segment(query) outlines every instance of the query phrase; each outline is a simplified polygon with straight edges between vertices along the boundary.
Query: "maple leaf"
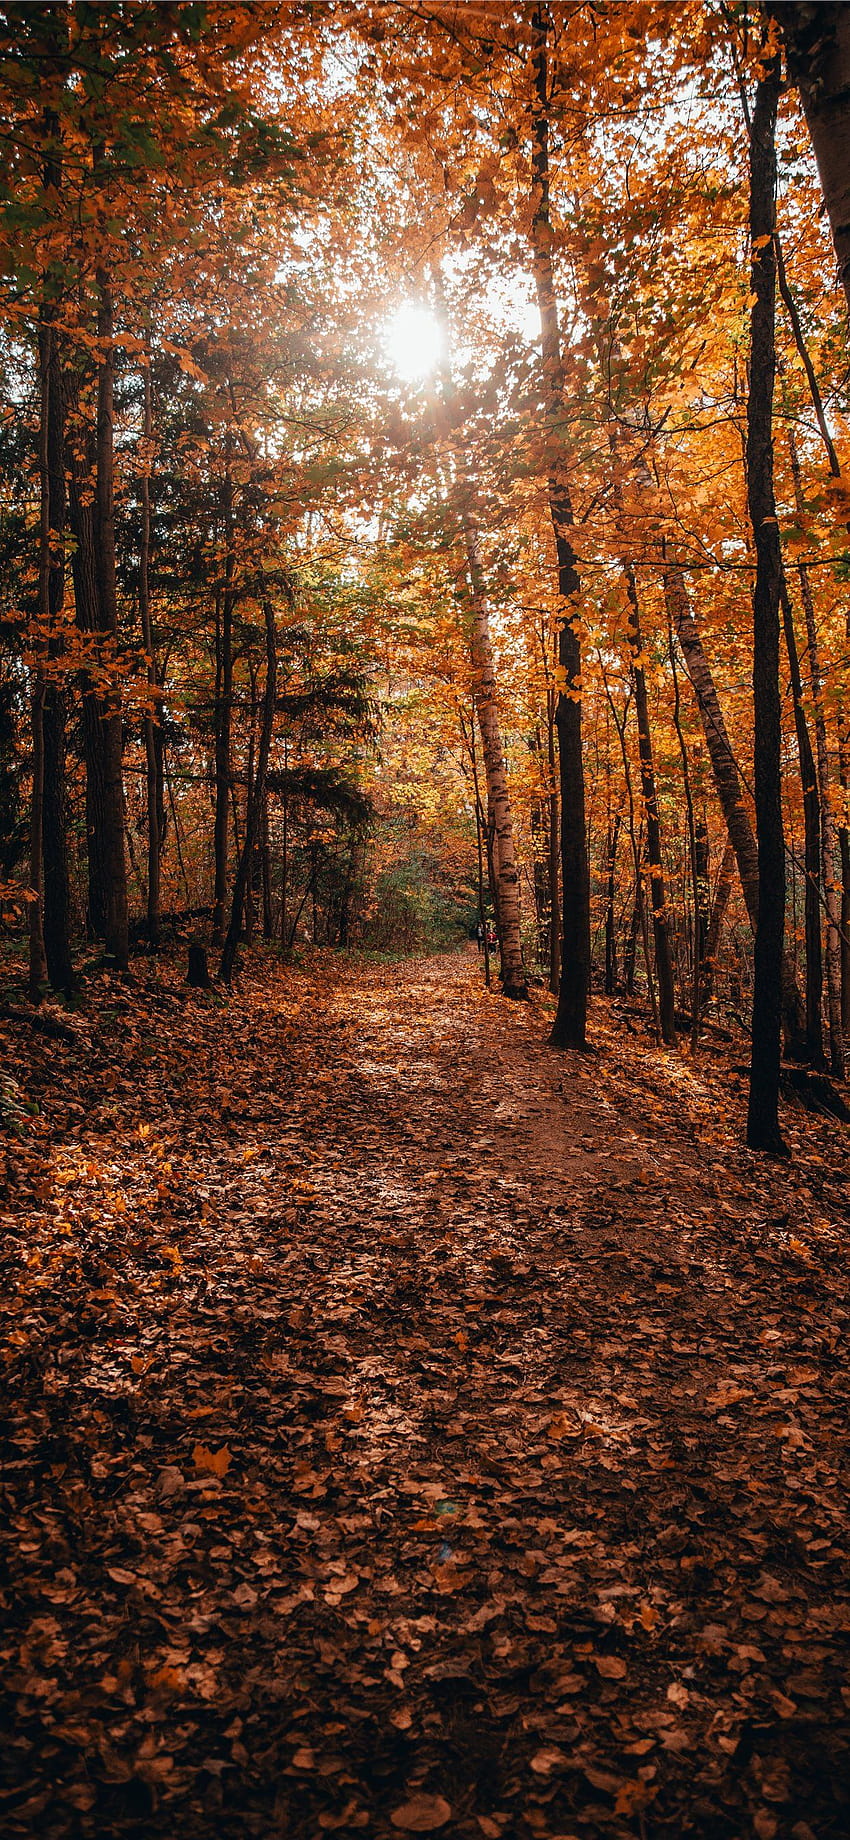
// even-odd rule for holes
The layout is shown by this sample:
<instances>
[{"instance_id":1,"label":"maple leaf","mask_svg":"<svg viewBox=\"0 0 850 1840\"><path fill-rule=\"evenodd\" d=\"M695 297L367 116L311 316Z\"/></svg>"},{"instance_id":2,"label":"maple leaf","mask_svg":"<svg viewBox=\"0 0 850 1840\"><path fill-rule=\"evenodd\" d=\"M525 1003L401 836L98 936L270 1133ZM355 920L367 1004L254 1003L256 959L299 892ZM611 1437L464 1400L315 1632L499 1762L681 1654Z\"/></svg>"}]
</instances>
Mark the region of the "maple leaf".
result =
<instances>
[{"instance_id":1,"label":"maple leaf","mask_svg":"<svg viewBox=\"0 0 850 1840\"><path fill-rule=\"evenodd\" d=\"M227 1445L222 1446L219 1450L214 1451L201 1444L195 1444L192 1453L192 1459L197 1469L211 1474L219 1478L223 1478L230 1466L232 1459L231 1453Z\"/></svg>"}]
</instances>

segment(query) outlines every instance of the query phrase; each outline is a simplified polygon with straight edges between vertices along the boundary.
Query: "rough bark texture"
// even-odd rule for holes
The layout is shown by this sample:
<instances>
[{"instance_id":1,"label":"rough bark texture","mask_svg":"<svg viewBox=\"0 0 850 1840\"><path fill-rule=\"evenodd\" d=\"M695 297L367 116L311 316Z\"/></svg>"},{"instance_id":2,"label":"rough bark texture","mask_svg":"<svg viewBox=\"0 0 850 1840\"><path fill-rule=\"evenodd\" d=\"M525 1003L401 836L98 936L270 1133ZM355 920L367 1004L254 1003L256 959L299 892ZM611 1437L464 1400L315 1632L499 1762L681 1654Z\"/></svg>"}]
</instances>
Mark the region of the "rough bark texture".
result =
<instances>
[{"instance_id":1,"label":"rough bark texture","mask_svg":"<svg viewBox=\"0 0 850 1840\"><path fill-rule=\"evenodd\" d=\"M818 168L835 245L841 282L850 307L850 8L844 3L789 4L787 0L774 0L767 9L779 21L785 45L790 79L799 89Z\"/></svg>"},{"instance_id":2,"label":"rough bark texture","mask_svg":"<svg viewBox=\"0 0 850 1840\"><path fill-rule=\"evenodd\" d=\"M533 201L532 232L533 268L541 325L547 444L555 463L550 465L549 500L556 546L559 590L564 606L559 638L559 695L556 715L561 803L561 970L557 1013L550 1040L555 1047L585 1047L590 960L590 899L582 744L581 651L577 620L580 579L571 536L574 520L563 452L563 426L565 393L557 305L551 254L551 228L549 216L548 13L541 7L533 16L534 68L532 175Z\"/></svg>"},{"instance_id":3,"label":"rough bark texture","mask_svg":"<svg viewBox=\"0 0 850 1840\"><path fill-rule=\"evenodd\" d=\"M775 128L780 82L780 59L771 57L757 86L750 133L750 175L751 293L750 384L747 407L747 467L748 501L756 552L756 576L753 593L753 673L755 801L759 865L759 907L755 941L751 1064L747 1130L749 1147L777 1155L784 1152L778 1119L781 1042L781 996L785 898L784 840L781 797L781 712L779 688L779 609L782 569L773 480L772 414L775 371L775 312L776 266L773 242L776 176Z\"/></svg>"}]
</instances>

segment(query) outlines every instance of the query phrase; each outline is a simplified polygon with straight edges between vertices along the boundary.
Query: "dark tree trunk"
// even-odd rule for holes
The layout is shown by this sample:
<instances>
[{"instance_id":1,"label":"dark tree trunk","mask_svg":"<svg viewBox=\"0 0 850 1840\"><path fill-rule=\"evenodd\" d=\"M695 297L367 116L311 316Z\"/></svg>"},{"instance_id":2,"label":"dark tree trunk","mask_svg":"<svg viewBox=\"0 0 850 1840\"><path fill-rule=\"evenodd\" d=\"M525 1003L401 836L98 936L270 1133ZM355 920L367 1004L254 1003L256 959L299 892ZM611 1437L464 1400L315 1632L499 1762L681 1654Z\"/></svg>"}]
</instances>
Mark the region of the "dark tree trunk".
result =
<instances>
[{"instance_id":1,"label":"dark tree trunk","mask_svg":"<svg viewBox=\"0 0 850 1840\"><path fill-rule=\"evenodd\" d=\"M560 849L559 828L559 805L555 740L556 692L547 689L547 760L550 790L548 802L549 810L548 838L549 928L549 988L552 994L558 995L560 980L560 887L559 864Z\"/></svg>"},{"instance_id":2,"label":"dark tree trunk","mask_svg":"<svg viewBox=\"0 0 850 1840\"><path fill-rule=\"evenodd\" d=\"M790 80L798 87L813 146L834 241L840 278L850 308L850 9L845 3L791 3L787 0L772 0L767 9L779 22L785 44Z\"/></svg>"},{"instance_id":3,"label":"dark tree trunk","mask_svg":"<svg viewBox=\"0 0 850 1840\"><path fill-rule=\"evenodd\" d=\"M759 858L759 904L755 943L751 1066L747 1129L748 1146L774 1155L785 1154L778 1118L781 1041L781 1001L785 898L784 841L781 796L781 710L779 688L779 609L782 569L773 480L772 416L775 369L775 301L776 267L773 241L776 179L775 126L780 84L779 56L770 59L757 86L750 133L750 180L751 284L752 288L750 382L747 410L747 466L748 500L756 552L756 577L753 594L753 649L754 743L756 824Z\"/></svg>"},{"instance_id":4,"label":"dark tree trunk","mask_svg":"<svg viewBox=\"0 0 850 1840\"><path fill-rule=\"evenodd\" d=\"M532 174L533 209L532 236L534 276L540 317L548 448L550 453L549 502L556 547L559 591L563 605L558 644L558 661L562 685L556 711L559 755L561 855L561 957L558 1009L549 1041L558 1048L585 1047L590 960L590 898L582 743L581 654L578 624L578 597L581 585L571 536L574 520L563 450L562 427L565 393L558 314L551 254L552 236L549 211L548 10L541 7L533 15L534 67Z\"/></svg>"},{"instance_id":5,"label":"dark tree trunk","mask_svg":"<svg viewBox=\"0 0 850 1840\"><path fill-rule=\"evenodd\" d=\"M839 826L838 834L839 838L842 883L841 898L841 989L842 1025L845 1035L850 1034L850 832L846 823ZM839 762L841 786L846 798L850 795L850 738L842 734L840 741L840 753Z\"/></svg>"}]
</instances>

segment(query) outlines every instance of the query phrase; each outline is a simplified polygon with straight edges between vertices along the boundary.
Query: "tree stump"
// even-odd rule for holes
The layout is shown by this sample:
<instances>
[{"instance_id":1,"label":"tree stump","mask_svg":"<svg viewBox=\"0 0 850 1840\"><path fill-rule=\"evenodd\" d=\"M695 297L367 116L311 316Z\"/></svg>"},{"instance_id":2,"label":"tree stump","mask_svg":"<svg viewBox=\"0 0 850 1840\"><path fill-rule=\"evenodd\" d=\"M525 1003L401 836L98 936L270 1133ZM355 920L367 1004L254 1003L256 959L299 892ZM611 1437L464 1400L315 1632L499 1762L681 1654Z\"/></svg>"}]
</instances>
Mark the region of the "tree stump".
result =
<instances>
[{"instance_id":1,"label":"tree stump","mask_svg":"<svg viewBox=\"0 0 850 1840\"><path fill-rule=\"evenodd\" d=\"M187 980L188 984L193 987L207 989L213 987L208 966L206 949L203 945L195 943L189 945Z\"/></svg>"}]
</instances>

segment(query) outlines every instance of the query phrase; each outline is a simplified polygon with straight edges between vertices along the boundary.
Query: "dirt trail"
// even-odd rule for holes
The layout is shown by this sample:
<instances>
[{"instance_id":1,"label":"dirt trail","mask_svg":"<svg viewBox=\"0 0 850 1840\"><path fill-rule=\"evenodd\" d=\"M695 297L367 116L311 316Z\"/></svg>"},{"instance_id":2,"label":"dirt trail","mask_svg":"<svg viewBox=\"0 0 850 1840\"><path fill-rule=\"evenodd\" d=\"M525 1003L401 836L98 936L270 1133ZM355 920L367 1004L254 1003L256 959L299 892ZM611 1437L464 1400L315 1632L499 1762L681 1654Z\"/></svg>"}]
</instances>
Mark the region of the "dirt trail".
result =
<instances>
[{"instance_id":1,"label":"dirt trail","mask_svg":"<svg viewBox=\"0 0 850 1840\"><path fill-rule=\"evenodd\" d=\"M822 1840L850 1833L848 1714L846 1149L839 1127L788 1121L799 1155L790 1171L763 1165L740 1148L740 1094L725 1060L654 1054L597 1001L589 1057L546 1051L546 1001L515 1007L479 991L477 964L463 954L387 969L325 958L307 972L251 976L228 1005L180 991L176 972L93 992L75 1043L31 1041L9 1024L8 1065L43 1111L27 1137L9 1144L2 1293L11 1438L4 1483L11 1578L2 1648L11 1726L0 1826L3 1835L230 1837L438 1831L457 1836L708 1836Z\"/></svg>"}]
</instances>

